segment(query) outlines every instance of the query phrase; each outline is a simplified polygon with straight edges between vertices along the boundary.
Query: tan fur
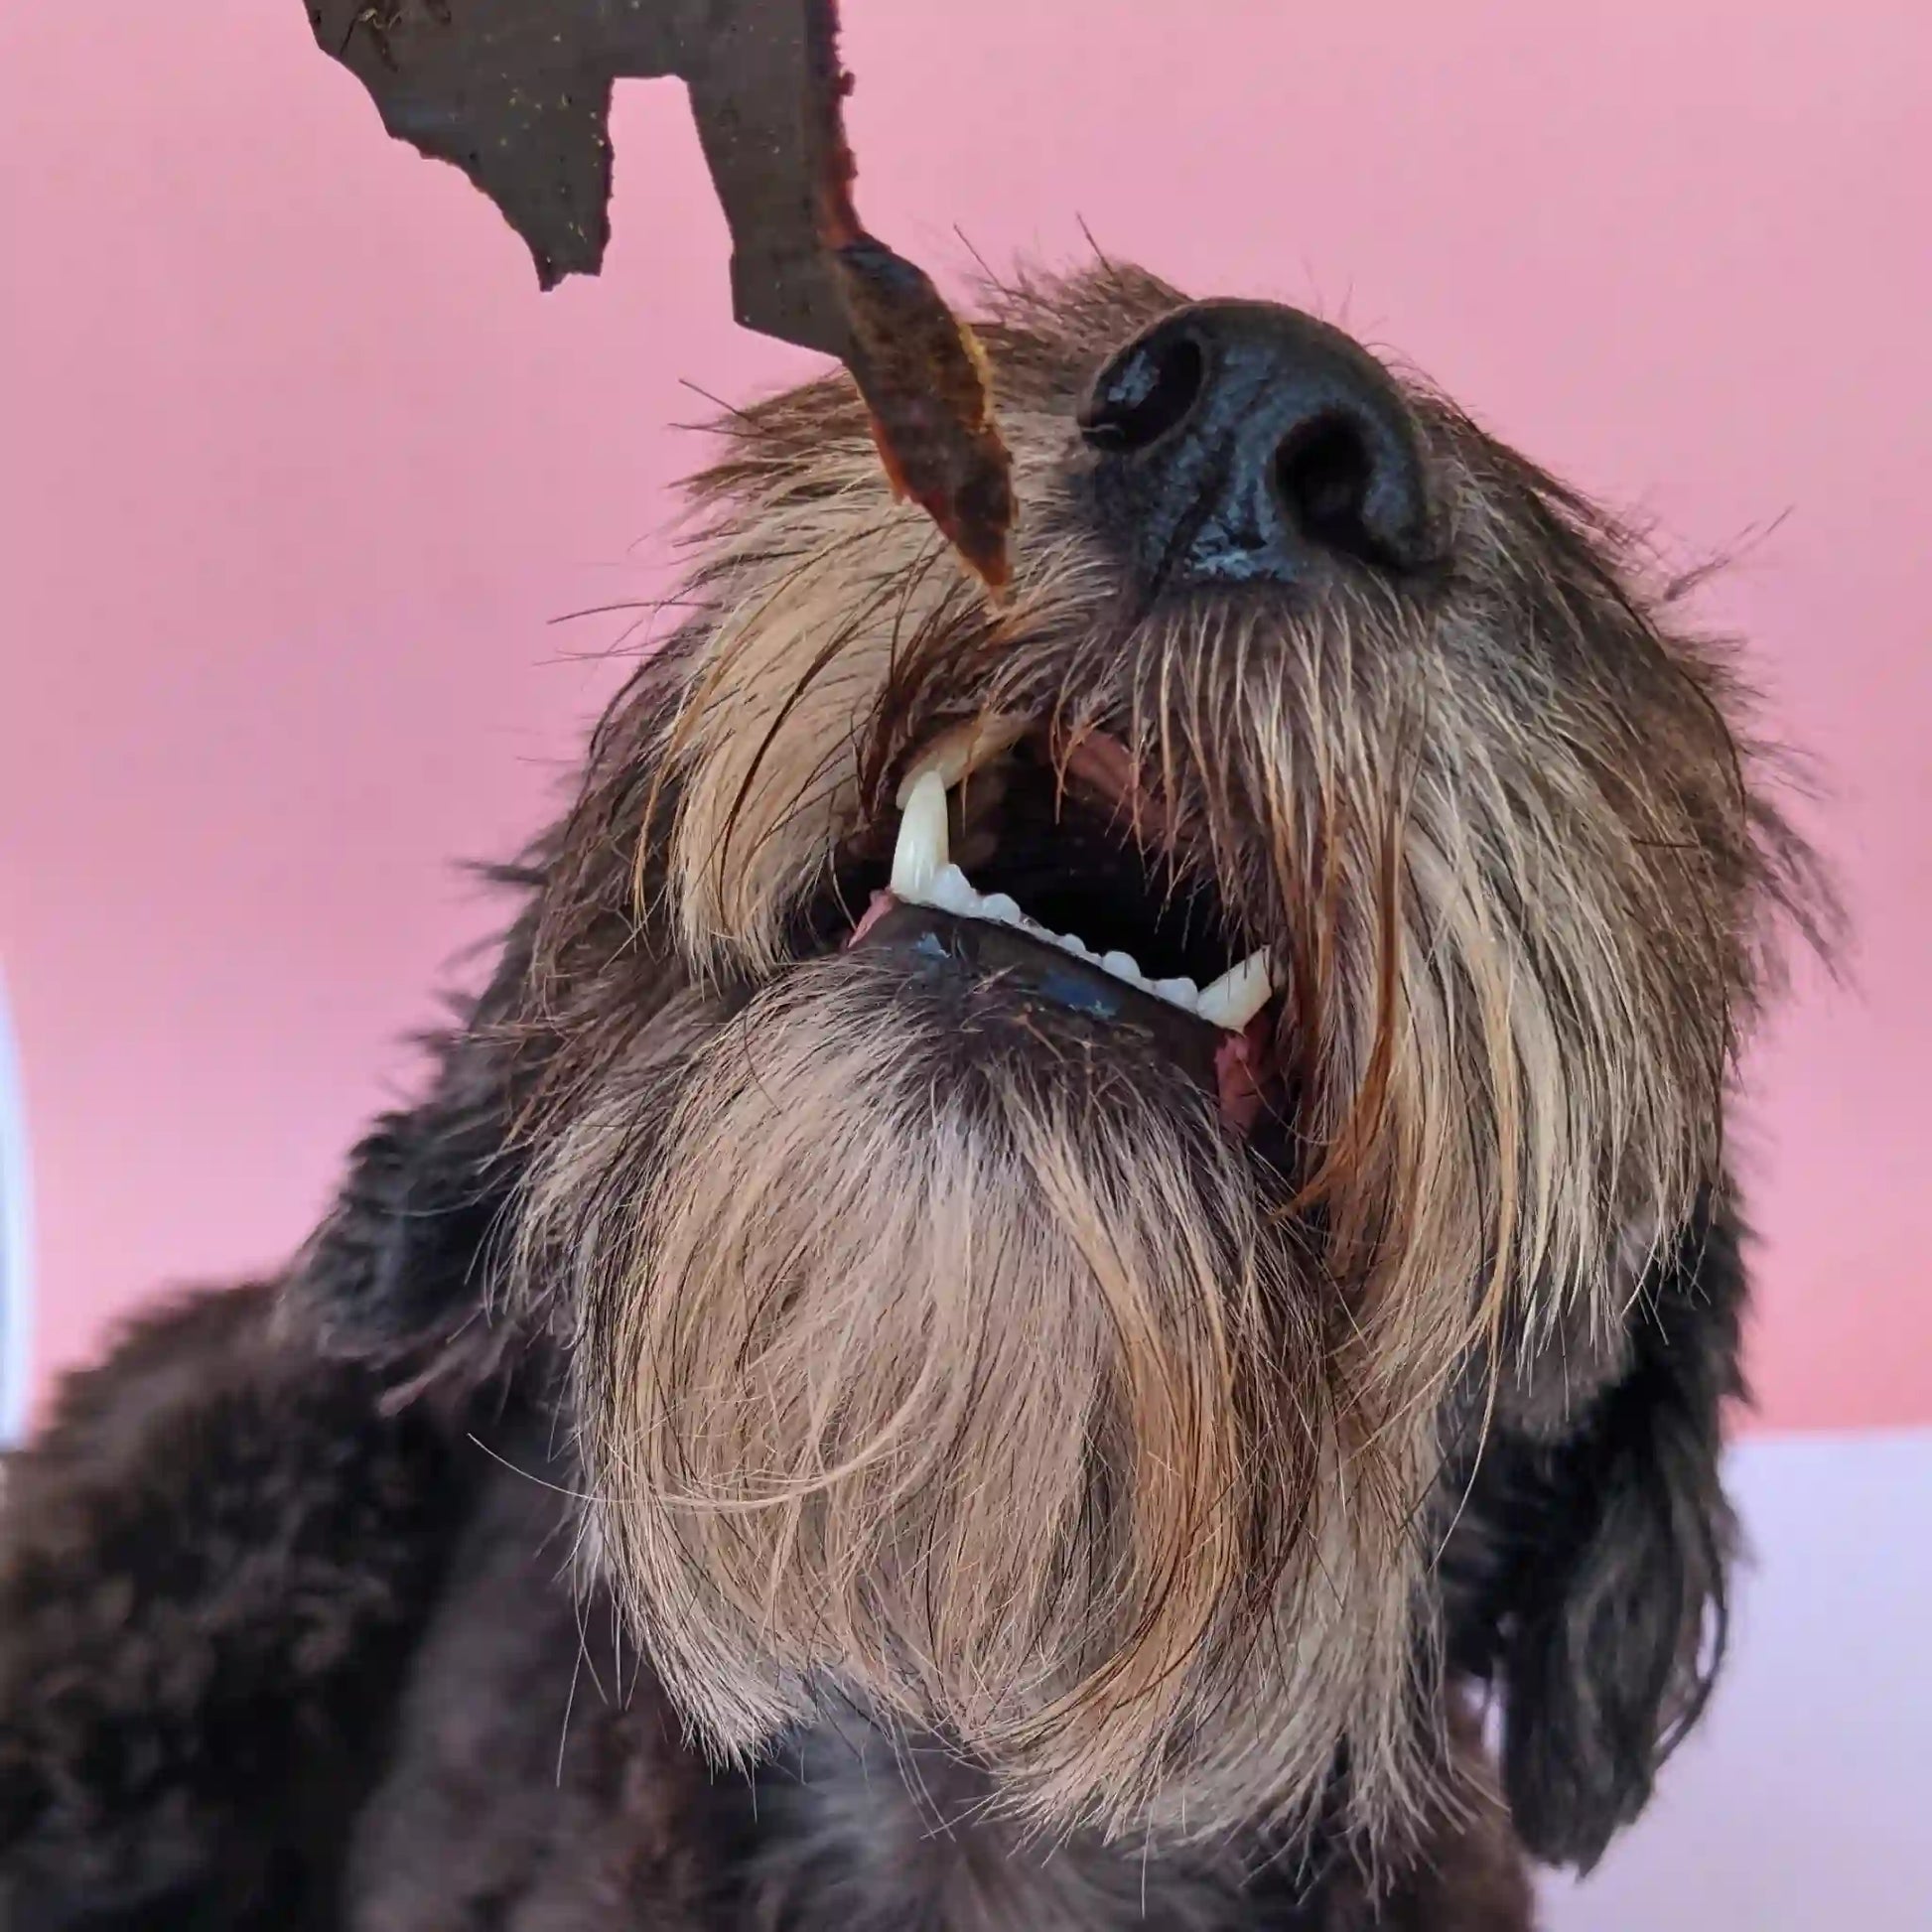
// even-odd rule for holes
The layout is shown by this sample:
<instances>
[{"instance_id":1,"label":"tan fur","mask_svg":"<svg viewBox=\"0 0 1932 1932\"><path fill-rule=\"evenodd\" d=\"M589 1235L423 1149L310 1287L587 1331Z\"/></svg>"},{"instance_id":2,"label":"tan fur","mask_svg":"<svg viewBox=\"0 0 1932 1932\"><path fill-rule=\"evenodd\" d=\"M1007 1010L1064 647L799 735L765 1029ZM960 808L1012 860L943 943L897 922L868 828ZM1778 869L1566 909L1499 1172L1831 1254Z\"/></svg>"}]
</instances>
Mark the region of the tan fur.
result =
<instances>
[{"instance_id":1,"label":"tan fur","mask_svg":"<svg viewBox=\"0 0 1932 1932\"><path fill-rule=\"evenodd\" d=\"M1352 580L1323 598L1132 609L1082 512L1072 399L1099 357L1179 298L1148 277L1114 270L1012 293L986 329L1022 504L1013 605L991 611L916 513L891 501L850 391L823 383L744 413L699 496L711 515L691 589L707 606L606 728L543 908L538 984L618 973L586 906L610 907L620 862L654 989L629 1019L606 994L595 1051L568 1056L530 1135L539 1159L518 1232L521 1272L576 1311L596 1549L643 1622L671 1693L717 1750L743 1756L811 1713L820 1684L960 1741L1029 1817L1206 1836L1247 1820L1306 1825L1345 1752L1350 1823L1369 1842L1417 1814L1441 1749L1429 1726L1426 1499L1439 1467L1438 1406L1466 1365L1577 1319L1608 1335L1635 1281L1626 1250L1669 1237L1717 1169L1723 1088L1765 972L1768 910L1804 896L1804 857L1762 804L1732 685L1714 650L1675 630L1631 541L1419 387L1413 392L1450 527L1450 566L1426 598ZM1300 1101L1292 1171L1265 1169L1181 1082L1123 1078L1099 1050L965 1053L941 1017L860 955L795 960L787 922L826 884L838 842L885 813L903 757L950 719L1016 710L1056 728L1062 748L1101 727L1127 744L1138 795L1159 799L1176 873L1211 868L1231 917L1290 966L1278 1043Z\"/></svg>"},{"instance_id":2,"label":"tan fur","mask_svg":"<svg viewBox=\"0 0 1932 1932\"><path fill-rule=\"evenodd\" d=\"M1177 1831L1233 1816L1307 1813L1342 1737L1361 1763L1364 1817L1409 1790L1413 1547L1406 1516L1432 1461L1428 1412L1383 1418L1357 1386L1359 1342L1329 1319L1282 1230L1267 1225L1249 1161L1185 1082L1126 1081L1077 1053L1013 1074L996 1054L941 1085L930 1070L958 1053L943 1021L841 960L798 968L714 1038L691 1073L656 1155L638 1160L638 1095L618 1083L566 1132L524 1226L589 1299L600 1341L588 1405L604 1556L634 1590L663 1678L721 1750L741 1756L811 1712L813 1679L831 1676L877 1708L950 1735L1004 1769L1037 1816L1123 1825L1145 1814ZM590 1189L635 1207L618 1231L582 1219Z\"/></svg>"}]
</instances>

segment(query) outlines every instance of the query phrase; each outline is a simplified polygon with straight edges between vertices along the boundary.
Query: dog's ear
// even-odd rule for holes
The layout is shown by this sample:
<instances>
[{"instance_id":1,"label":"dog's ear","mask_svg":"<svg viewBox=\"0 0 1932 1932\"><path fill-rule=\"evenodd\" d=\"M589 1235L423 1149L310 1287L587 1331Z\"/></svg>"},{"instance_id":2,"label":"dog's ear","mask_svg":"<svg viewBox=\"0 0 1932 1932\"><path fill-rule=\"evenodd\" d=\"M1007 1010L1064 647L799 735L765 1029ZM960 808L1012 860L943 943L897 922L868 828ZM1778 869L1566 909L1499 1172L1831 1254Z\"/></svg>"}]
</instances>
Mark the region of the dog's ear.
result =
<instances>
[{"instance_id":1,"label":"dog's ear","mask_svg":"<svg viewBox=\"0 0 1932 1932\"><path fill-rule=\"evenodd\" d=\"M1678 1244L1642 1285L1617 1368L1569 1427L1528 1429L1505 1421L1490 1436L1445 1565L1452 1662L1491 1681L1502 1693L1504 1786L1519 1835L1538 1859L1587 1870L1648 1801L1659 1766L1702 1713L1725 1644L1727 1580L1737 1539L1721 1478L1722 1410L1743 1391L1737 1361L1744 1283L1738 1227L1724 1196L1706 1198Z\"/></svg>"},{"instance_id":2,"label":"dog's ear","mask_svg":"<svg viewBox=\"0 0 1932 1932\"><path fill-rule=\"evenodd\" d=\"M422 1102L380 1117L353 1151L334 1204L284 1283L283 1308L329 1355L373 1369L393 1387L465 1395L489 1382L547 1332L553 1312L534 1306L505 1306L495 1295L498 1255L530 1157L527 1139L538 1095L551 1099L617 1043L633 1037L689 984L664 928L662 882L653 872L636 888L629 854L636 837L627 794L641 782L622 739L607 751L605 783L588 785L569 820L534 846L527 864L487 869L487 879L528 895L522 913L507 930L486 989L433 1041L434 1072ZM645 732L655 711L640 704L631 736Z\"/></svg>"},{"instance_id":3,"label":"dog's ear","mask_svg":"<svg viewBox=\"0 0 1932 1932\"><path fill-rule=\"evenodd\" d=\"M517 1045L496 1026L528 972L530 917L526 914L509 935L488 989L450 1034L433 1042L437 1060L429 1091L420 1104L379 1117L355 1148L333 1205L288 1278L284 1300L291 1313L307 1322L331 1356L358 1361L401 1381L423 1376L474 1386L491 1372L514 1337L486 1303L490 1248L515 1187L518 1169L511 1142L519 1069Z\"/></svg>"},{"instance_id":4,"label":"dog's ear","mask_svg":"<svg viewBox=\"0 0 1932 1932\"><path fill-rule=\"evenodd\" d=\"M288 1302L310 1319L327 1353L402 1376L439 1364L472 1383L484 1378L510 1337L496 1329L486 1299L489 1248L513 1187L500 1114L488 1093L464 1093L479 1083L481 1055L461 1038L446 1048L443 1083L458 1092L438 1091L420 1107L380 1117L354 1150L334 1205L289 1280Z\"/></svg>"},{"instance_id":5,"label":"dog's ear","mask_svg":"<svg viewBox=\"0 0 1932 1932\"><path fill-rule=\"evenodd\" d=\"M491 1305L492 1265L525 1170L522 1141L533 1095L551 1089L553 1073L609 1036L635 1033L685 985L666 923L662 855L652 848L636 870L650 800L674 818L675 786L659 782L653 752L681 689L683 652L674 639L640 666L594 733L589 763L569 813L532 843L520 863L480 869L487 883L525 896L483 992L433 1044L434 1075L422 1102L379 1118L353 1152L336 1200L285 1283L283 1306L331 1354L374 1368L394 1385L465 1391L488 1381L543 1329L541 1311Z\"/></svg>"}]
</instances>

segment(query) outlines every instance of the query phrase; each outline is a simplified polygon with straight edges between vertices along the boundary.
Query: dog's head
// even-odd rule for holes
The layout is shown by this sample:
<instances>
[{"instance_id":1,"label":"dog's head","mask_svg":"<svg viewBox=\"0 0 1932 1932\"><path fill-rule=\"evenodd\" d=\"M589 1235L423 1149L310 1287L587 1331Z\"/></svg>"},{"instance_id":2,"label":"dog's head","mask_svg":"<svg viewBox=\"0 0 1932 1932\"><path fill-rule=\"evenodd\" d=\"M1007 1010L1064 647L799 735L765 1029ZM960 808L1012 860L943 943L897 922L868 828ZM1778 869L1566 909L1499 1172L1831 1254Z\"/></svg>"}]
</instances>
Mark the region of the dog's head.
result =
<instances>
[{"instance_id":1,"label":"dog's head","mask_svg":"<svg viewBox=\"0 0 1932 1932\"><path fill-rule=\"evenodd\" d=\"M893 500L850 386L824 380L732 417L725 457L696 486L708 519L683 628L644 665L598 733L583 794L549 852L497 1019L537 1050L515 1113L514 1272L571 1339L593 1554L637 1614L668 1689L714 1748L749 1754L834 1697L956 1738L1032 1816L1211 1834L1256 1819L1289 1828L1335 1801L1371 1836L1413 1805L1433 1770L1441 1474L1490 1422L1534 1409L1531 1365L1560 1350L1614 1377L1640 1284L1719 1176L1723 1101L1739 1032L1765 985L1769 913L1796 892L1804 860L1763 797L1730 673L1678 623L1629 537L1430 391L1305 315L1260 303L1192 304L1143 274L1107 269L1006 294L983 329L1021 503L1011 601L989 604L917 512Z\"/></svg>"}]
</instances>

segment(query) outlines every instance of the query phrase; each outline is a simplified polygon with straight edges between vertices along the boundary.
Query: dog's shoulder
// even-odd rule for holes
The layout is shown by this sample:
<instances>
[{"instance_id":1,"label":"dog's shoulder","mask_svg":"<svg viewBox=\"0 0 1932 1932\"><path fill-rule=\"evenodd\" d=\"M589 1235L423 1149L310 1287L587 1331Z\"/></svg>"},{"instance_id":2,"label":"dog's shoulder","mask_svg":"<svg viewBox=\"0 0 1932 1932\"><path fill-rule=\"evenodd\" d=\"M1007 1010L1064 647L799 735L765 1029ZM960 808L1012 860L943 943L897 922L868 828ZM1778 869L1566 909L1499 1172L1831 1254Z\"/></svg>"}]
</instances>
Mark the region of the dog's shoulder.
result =
<instances>
[{"instance_id":1,"label":"dog's shoulder","mask_svg":"<svg viewBox=\"0 0 1932 1932\"><path fill-rule=\"evenodd\" d=\"M334 1866L474 1486L460 1435L419 1407L392 1413L365 1372L331 1360L283 1330L275 1290L261 1286L197 1295L137 1323L101 1365L70 1377L33 1444L9 1457L0 1494L0 1907L10 1927L328 1924Z\"/></svg>"}]
</instances>

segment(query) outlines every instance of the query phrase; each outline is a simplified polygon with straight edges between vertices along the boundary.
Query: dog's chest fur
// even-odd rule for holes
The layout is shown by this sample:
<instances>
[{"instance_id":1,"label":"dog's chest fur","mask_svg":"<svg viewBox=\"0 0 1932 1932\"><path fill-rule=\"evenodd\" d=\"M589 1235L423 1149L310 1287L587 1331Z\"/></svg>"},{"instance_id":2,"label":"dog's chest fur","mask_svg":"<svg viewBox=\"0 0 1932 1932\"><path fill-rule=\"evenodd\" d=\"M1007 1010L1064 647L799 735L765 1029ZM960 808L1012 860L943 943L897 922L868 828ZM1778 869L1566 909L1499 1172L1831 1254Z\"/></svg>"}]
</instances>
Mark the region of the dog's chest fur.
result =
<instances>
[{"instance_id":1,"label":"dog's chest fur","mask_svg":"<svg viewBox=\"0 0 1932 1932\"><path fill-rule=\"evenodd\" d=\"M936 1748L897 1742L858 1718L807 1733L759 1779L757 1844L750 1863L750 1924L792 1932L1108 1932L1132 1926L1150 1932L1225 1932L1258 1924L1288 1928L1303 1920L1258 1909L1232 1865L1205 1862L1189 1864L1084 1835L1058 1841L1031 1836L1022 1825L987 1816L988 1787L974 1771Z\"/></svg>"}]
</instances>

